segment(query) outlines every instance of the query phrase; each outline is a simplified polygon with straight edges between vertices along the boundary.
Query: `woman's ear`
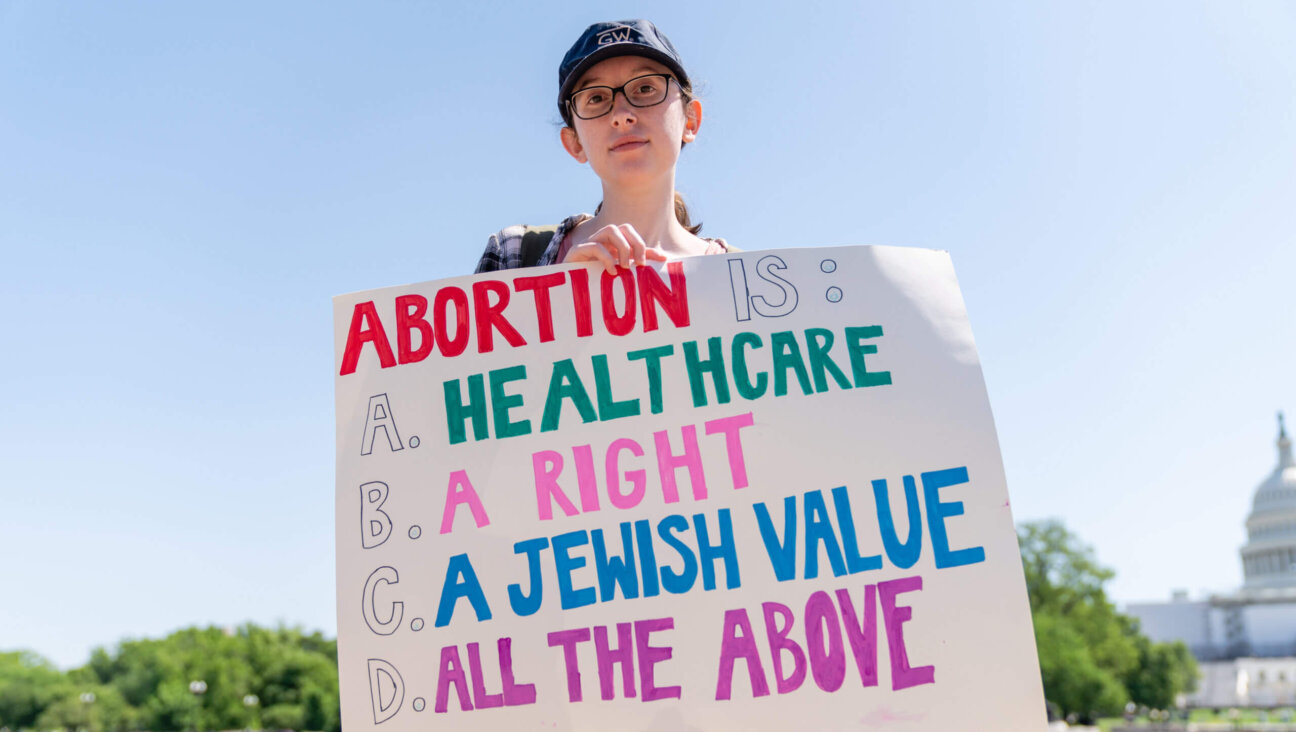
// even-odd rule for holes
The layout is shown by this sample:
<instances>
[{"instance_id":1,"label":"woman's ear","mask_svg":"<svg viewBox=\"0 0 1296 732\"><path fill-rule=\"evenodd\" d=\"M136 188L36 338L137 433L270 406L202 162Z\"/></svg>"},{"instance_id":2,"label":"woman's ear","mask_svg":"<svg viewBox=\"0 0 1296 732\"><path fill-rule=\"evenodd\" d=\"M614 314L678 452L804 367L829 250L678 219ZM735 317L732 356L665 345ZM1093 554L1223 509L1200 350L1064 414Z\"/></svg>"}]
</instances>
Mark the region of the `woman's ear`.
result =
<instances>
[{"instance_id":1,"label":"woman's ear","mask_svg":"<svg viewBox=\"0 0 1296 732\"><path fill-rule=\"evenodd\" d=\"M581 143L574 129L570 127L563 127L560 132L561 141L564 148L568 153L572 157L578 162L583 164L589 162Z\"/></svg>"},{"instance_id":2,"label":"woman's ear","mask_svg":"<svg viewBox=\"0 0 1296 732\"><path fill-rule=\"evenodd\" d=\"M693 142L695 140L702 121L702 105L699 100L695 99L689 102L685 107L685 127L682 139L683 143Z\"/></svg>"}]
</instances>

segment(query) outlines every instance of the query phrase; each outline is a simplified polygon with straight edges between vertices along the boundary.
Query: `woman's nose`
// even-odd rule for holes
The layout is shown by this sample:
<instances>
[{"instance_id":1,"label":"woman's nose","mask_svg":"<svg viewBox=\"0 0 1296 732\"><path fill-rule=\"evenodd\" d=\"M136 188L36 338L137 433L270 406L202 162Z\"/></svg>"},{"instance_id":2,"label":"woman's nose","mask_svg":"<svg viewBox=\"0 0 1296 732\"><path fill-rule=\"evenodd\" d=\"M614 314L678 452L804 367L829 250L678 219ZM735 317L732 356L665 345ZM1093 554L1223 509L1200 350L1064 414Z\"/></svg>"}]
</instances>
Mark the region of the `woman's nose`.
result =
<instances>
[{"instance_id":1,"label":"woman's nose","mask_svg":"<svg viewBox=\"0 0 1296 732\"><path fill-rule=\"evenodd\" d=\"M614 94L613 107L611 114L613 126L619 126L627 124L631 124L636 121L635 108L626 99L624 91Z\"/></svg>"}]
</instances>

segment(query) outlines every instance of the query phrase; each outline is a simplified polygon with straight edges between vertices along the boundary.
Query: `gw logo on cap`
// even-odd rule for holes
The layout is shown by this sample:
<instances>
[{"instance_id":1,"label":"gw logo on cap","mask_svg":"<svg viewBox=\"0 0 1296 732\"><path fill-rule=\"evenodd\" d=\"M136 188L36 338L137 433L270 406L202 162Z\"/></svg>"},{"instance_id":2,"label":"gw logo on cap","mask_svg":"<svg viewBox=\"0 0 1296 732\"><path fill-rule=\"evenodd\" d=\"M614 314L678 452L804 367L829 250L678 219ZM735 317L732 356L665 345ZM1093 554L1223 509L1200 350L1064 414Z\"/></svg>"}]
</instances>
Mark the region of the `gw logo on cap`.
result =
<instances>
[{"instance_id":1,"label":"gw logo on cap","mask_svg":"<svg viewBox=\"0 0 1296 732\"><path fill-rule=\"evenodd\" d=\"M597 37L597 42L599 46L625 42L631 42L634 29L629 26L621 25L600 33Z\"/></svg>"}]
</instances>

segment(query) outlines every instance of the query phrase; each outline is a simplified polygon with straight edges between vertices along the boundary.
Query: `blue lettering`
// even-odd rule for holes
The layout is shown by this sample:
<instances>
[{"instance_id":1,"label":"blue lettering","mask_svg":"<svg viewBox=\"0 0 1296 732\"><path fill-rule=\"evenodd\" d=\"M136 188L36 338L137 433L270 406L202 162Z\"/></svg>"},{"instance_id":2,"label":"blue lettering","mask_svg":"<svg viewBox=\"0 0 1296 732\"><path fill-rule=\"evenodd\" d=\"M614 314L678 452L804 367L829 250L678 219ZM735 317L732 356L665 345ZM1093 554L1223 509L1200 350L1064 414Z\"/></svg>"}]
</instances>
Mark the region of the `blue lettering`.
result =
<instances>
[{"instance_id":1,"label":"blue lettering","mask_svg":"<svg viewBox=\"0 0 1296 732\"><path fill-rule=\"evenodd\" d=\"M879 527L882 537L885 552L891 563L901 568L910 568L920 559L922 544L922 518L920 512L916 486L912 476L907 475L903 477L908 519L908 538L903 544L899 541L888 495L887 480L881 479L872 481Z\"/></svg>"},{"instance_id":2,"label":"blue lettering","mask_svg":"<svg viewBox=\"0 0 1296 732\"><path fill-rule=\"evenodd\" d=\"M845 485L832 489L833 500L837 516L847 567L850 574L882 568L881 555L872 555L864 558L859 553L857 533L853 519L853 513L848 492Z\"/></svg>"},{"instance_id":3,"label":"blue lettering","mask_svg":"<svg viewBox=\"0 0 1296 732\"><path fill-rule=\"evenodd\" d=\"M839 577L845 574L846 570L839 544L821 491L815 490L805 494L805 515L806 521L805 544L805 579L817 578L818 572L818 546L822 544L826 552L834 576Z\"/></svg>"},{"instance_id":4,"label":"blue lettering","mask_svg":"<svg viewBox=\"0 0 1296 732\"><path fill-rule=\"evenodd\" d=\"M969 480L966 466L950 469L921 473L936 568L941 569L978 563L985 560L985 550L979 546L950 551L945 522L946 518L964 514L963 505L960 501L940 502L939 489L946 487L965 483Z\"/></svg>"},{"instance_id":5,"label":"blue lettering","mask_svg":"<svg viewBox=\"0 0 1296 732\"><path fill-rule=\"evenodd\" d=\"M605 602L615 598L618 584L625 599L638 598L639 590L638 578L634 566L634 553L630 522L623 522L620 526L622 542L622 555L609 557L606 549L602 529L597 529L591 532L591 536L594 553L594 565L598 580L600 602Z\"/></svg>"},{"instance_id":6,"label":"blue lettering","mask_svg":"<svg viewBox=\"0 0 1296 732\"><path fill-rule=\"evenodd\" d=\"M669 566L661 567L661 584L666 591L673 594L683 594L692 588L696 580L698 566L692 550L673 534L677 532L682 533L689 530L688 520L682 515L670 515L660 521L657 528L658 535L678 553L684 562L681 572L676 572Z\"/></svg>"},{"instance_id":7,"label":"blue lettering","mask_svg":"<svg viewBox=\"0 0 1296 732\"><path fill-rule=\"evenodd\" d=\"M643 581L643 597L653 597L660 594L658 571L652 540L651 528L648 519L635 522L636 539L639 547L640 568Z\"/></svg>"},{"instance_id":8,"label":"blue lettering","mask_svg":"<svg viewBox=\"0 0 1296 732\"><path fill-rule=\"evenodd\" d=\"M699 546L699 558L702 568L704 590L713 590L716 586L714 564L716 558L723 557L726 575L726 589L738 588L741 583L733 534L731 517L729 509L719 509L718 516L720 535L719 543L714 545L710 544L704 514L694 514L693 520Z\"/></svg>"},{"instance_id":9,"label":"blue lettering","mask_svg":"<svg viewBox=\"0 0 1296 732\"><path fill-rule=\"evenodd\" d=\"M586 565L586 559L582 557L574 557L569 554L570 549L587 544L589 540L588 532L582 530L570 532L553 537L552 542L562 610L566 610L593 604L596 600L596 594L593 587L574 589L571 575L573 571Z\"/></svg>"},{"instance_id":10,"label":"blue lettering","mask_svg":"<svg viewBox=\"0 0 1296 732\"><path fill-rule=\"evenodd\" d=\"M444 627L450 622L458 600L464 597L468 598L477 616L478 621L490 620L492 616L481 586L466 553L449 557L445 580L435 622L435 627Z\"/></svg>"},{"instance_id":11,"label":"blue lettering","mask_svg":"<svg viewBox=\"0 0 1296 732\"><path fill-rule=\"evenodd\" d=\"M794 578L796 570L796 496L789 496L784 499L784 539L780 542L767 508L764 502L753 504L763 542L778 582L787 581Z\"/></svg>"},{"instance_id":12,"label":"blue lettering","mask_svg":"<svg viewBox=\"0 0 1296 732\"><path fill-rule=\"evenodd\" d=\"M529 573L532 591L530 595L522 595L521 584L512 584L507 587L511 606L516 616L528 616L535 613L540 608L543 596L543 582L540 563L540 551L548 547L550 541L546 538L543 537L515 543L514 548L515 554L522 553L527 554Z\"/></svg>"}]
</instances>

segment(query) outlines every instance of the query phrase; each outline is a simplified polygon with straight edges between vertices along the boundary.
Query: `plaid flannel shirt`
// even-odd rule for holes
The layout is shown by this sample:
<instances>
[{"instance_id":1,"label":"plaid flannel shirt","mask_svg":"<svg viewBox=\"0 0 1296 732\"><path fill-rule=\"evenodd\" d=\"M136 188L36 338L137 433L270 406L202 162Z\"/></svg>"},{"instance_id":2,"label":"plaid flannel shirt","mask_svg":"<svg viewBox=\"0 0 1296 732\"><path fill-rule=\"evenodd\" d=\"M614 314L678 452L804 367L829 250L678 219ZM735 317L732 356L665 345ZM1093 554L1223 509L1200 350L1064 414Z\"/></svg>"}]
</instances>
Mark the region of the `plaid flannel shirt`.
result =
<instances>
[{"instance_id":1,"label":"plaid flannel shirt","mask_svg":"<svg viewBox=\"0 0 1296 732\"><path fill-rule=\"evenodd\" d=\"M527 227L520 225L514 225L506 228L490 236L487 246L478 263L475 273L489 272L519 268L522 264L522 238ZM584 213L566 218L557 228L544 252L538 261L537 266L555 264L563 240L567 232L592 216Z\"/></svg>"},{"instance_id":2,"label":"plaid flannel shirt","mask_svg":"<svg viewBox=\"0 0 1296 732\"><path fill-rule=\"evenodd\" d=\"M475 273L492 272L520 268L522 264L522 239L527 227L520 225L514 225L492 234L476 268ZM590 214L582 213L563 219L535 266L542 266L556 263L564 238L569 231L592 217ZM729 246L723 238L704 238L711 246L708 254L737 250Z\"/></svg>"}]
</instances>

